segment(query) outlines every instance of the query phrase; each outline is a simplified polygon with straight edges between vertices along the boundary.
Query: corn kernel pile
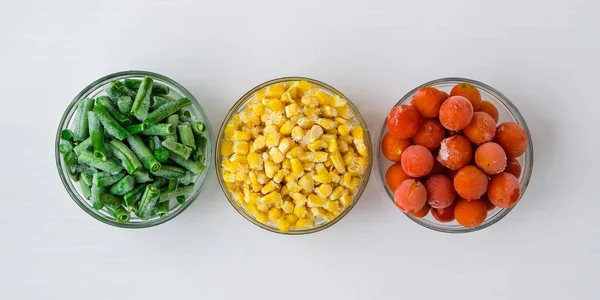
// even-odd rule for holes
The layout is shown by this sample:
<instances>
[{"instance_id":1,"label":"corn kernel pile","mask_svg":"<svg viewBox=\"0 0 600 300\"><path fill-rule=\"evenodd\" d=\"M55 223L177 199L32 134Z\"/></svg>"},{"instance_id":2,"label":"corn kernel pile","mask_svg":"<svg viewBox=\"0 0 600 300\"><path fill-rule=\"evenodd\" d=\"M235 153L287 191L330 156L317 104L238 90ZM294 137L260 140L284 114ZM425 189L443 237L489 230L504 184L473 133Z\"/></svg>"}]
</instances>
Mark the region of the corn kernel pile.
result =
<instances>
[{"instance_id":1,"label":"corn kernel pile","mask_svg":"<svg viewBox=\"0 0 600 300\"><path fill-rule=\"evenodd\" d=\"M331 94L304 80L273 84L259 91L251 98L244 110L235 115L225 128L225 139L221 145L223 179L237 204L243 207L259 221L274 226L285 232L291 229L305 229L333 219L351 204L369 166L369 155L364 137L365 131L357 122L351 109L344 98Z\"/></svg>"}]
</instances>

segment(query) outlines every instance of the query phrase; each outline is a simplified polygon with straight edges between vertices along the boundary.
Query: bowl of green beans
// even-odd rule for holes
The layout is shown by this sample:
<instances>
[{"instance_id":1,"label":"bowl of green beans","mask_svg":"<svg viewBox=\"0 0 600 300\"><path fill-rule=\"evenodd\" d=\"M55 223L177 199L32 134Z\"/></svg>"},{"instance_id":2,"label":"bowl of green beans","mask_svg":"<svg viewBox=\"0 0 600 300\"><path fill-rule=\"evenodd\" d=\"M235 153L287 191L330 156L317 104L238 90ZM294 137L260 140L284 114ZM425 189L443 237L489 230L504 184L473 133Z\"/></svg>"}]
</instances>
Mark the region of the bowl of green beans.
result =
<instances>
[{"instance_id":1,"label":"bowl of green beans","mask_svg":"<svg viewBox=\"0 0 600 300\"><path fill-rule=\"evenodd\" d=\"M82 90L69 105L62 117L57 131L55 156L59 175L69 195L82 209L97 220L110 225L127 228L144 228L161 224L175 217L185 210L200 194L211 165L212 155L212 142L208 120L202 108L190 92L176 82L162 75L144 71L125 71L108 75L95 81Z\"/></svg>"}]
</instances>

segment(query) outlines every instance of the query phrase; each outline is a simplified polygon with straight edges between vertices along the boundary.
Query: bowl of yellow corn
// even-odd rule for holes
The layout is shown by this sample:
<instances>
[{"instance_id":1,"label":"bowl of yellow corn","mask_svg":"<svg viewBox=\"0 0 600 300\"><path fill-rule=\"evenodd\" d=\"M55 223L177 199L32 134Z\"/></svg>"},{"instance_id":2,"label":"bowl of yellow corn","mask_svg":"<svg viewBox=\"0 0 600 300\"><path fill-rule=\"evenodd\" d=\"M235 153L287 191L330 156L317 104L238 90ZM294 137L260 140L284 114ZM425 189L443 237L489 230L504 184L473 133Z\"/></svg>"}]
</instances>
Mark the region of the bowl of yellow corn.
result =
<instances>
[{"instance_id":1,"label":"bowl of yellow corn","mask_svg":"<svg viewBox=\"0 0 600 300\"><path fill-rule=\"evenodd\" d=\"M233 107L225 118L218 135L215 162L220 185L232 206L245 218L259 227L276 233L293 234L304 234L316 232L329 227L344 217L354 206L361 196L368 182L373 161L371 138L365 122L355 105L335 88L314 79L295 77L287 77L272 80L261 84L246 93Z\"/></svg>"}]
</instances>

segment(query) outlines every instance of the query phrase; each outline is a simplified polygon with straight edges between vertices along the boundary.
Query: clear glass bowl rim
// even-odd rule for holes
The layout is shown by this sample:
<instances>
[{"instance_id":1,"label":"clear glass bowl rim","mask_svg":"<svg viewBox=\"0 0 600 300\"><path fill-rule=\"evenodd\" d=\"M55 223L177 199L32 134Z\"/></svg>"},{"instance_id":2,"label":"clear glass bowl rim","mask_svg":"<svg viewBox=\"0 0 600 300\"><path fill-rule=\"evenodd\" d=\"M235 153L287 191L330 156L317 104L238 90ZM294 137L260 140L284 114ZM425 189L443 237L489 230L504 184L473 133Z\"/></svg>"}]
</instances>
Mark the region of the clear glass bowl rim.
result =
<instances>
[{"instance_id":1,"label":"clear glass bowl rim","mask_svg":"<svg viewBox=\"0 0 600 300\"><path fill-rule=\"evenodd\" d=\"M110 74L102 77L89 84L73 99L66 109L61 118L56 135L55 144L55 157L57 169L63 185L68 193L76 204L89 215L101 222L115 227L136 229L156 226L171 220L180 214L190 206L199 195L211 171L212 165L212 140L210 123L201 105L191 93L177 82L163 75L149 71L135 70L128 70ZM186 97L190 99L197 107L204 121L207 128L206 132L207 142L207 167L203 180L197 186L192 194L186 199L186 203L175 210L171 210L167 216L160 218L155 218L137 223L120 223L115 220L97 212L85 204L87 200L82 198L77 191L74 191L69 184L70 178L65 176L61 155L58 149L61 132L67 123L67 118L76 107L77 102L82 98L109 82L118 79L132 77L142 77L145 76L150 76L176 88Z\"/></svg>"},{"instance_id":2,"label":"clear glass bowl rim","mask_svg":"<svg viewBox=\"0 0 600 300\"><path fill-rule=\"evenodd\" d=\"M524 195L529 184L533 169L533 144L530 131L525 120L515 105L503 94L494 88L484 83L472 79L457 77L447 77L433 80L422 84L416 87L404 95L393 107L406 103L419 89L430 86L435 86L443 84L457 84L463 82L469 83L491 95L498 101L507 107L512 117L516 119L516 122L522 125L527 134L528 140L527 151L523 154L526 158L526 163L522 168L523 172L520 180L521 190L520 200L516 203L518 204ZM465 233L478 231L486 228L496 223L505 217L516 205L513 207L502 209L491 218L486 220L483 224L475 228L467 228L463 227L457 228L450 228L441 223L439 224L432 224L424 221L420 218L404 213L410 219L422 226L435 231L446 233ZM386 159L382 154L380 147L378 152L379 166L379 173L384 189L393 203L393 194L386 185L385 176L385 172L381 166L381 160ZM380 145L386 131L387 115L381 130L379 144Z\"/></svg>"},{"instance_id":3,"label":"clear glass bowl rim","mask_svg":"<svg viewBox=\"0 0 600 300\"><path fill-rule=\"evenodd\" d=\"M314 233L329 228L338 222L349 213L361 197L368 183L373 165L373 152L370 132L362 115L352 101L337 89L323 82L311 78L295 76L283 77L270 80L260 84L253 88L242 96L234 105L230 110L224 119L217 136L215 148L215 167L219 184L228 201L235 210L246 219L257 226L270 232L289 235L300 235ZM300 81L303 80L323 88L346 99L357 119L365 131L365 141L369 155L369 166L366 171L365 176L357 193L353 198L352 204L336 217L332 220L321 225L312 228L300 230L291 230L288 232L284 232L258 221L243 208L237 205L230 195L226 187L220 172L222 159L221 154L221 142L224 138L224 132L226 124L231 120L236 113L238 113L240 108L245 105L254 94L261 89L273 84L292 81Z\"/></svg>"}]
</instances>

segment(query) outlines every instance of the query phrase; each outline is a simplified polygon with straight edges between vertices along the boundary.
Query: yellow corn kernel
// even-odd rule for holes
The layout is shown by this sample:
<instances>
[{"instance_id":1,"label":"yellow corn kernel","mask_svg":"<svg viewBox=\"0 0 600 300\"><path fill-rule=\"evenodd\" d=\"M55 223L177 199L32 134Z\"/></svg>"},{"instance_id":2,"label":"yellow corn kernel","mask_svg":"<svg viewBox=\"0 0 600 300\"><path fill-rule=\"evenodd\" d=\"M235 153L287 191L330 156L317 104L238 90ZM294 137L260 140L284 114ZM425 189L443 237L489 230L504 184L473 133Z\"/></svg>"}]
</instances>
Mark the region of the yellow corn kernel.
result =
<instances>
[{"instance_id":1,"label":"yellow corn kernel","mask_svg":"<svg viewBox=\"0 0 600 300\"><path fill-rule=\"evenodd\" d=\"M248 163L249 168L253 169L257 169L262 166L261 162L261 158L259 154L255 152L251 153L249 153L247 157Z\"/></svg>"},{"instance_id":2,"label":"yellow corn kernel","mask_svg":"<svg viewBox=\"0 0 600 300\"><path fill-rule=\"evenodd\" d=\"M357 188L361 182L361 179L357 177L354 177L351 182L349 186L350 189L353 190Z\"/></svg>"},{"instance_id":3,"label":"yellow corn kernel","mask_svg":"<svg viewBox=\"0 0 600 300\"><path fill-rule=\"evenodd\" d=\"M235 131L233 135L233 139L237 141L247 141L251 139L251 135L249 132L239 131Z\"/></svg>"},{"instance_id":4,"label":"yellow corn kernel","mask_svg":"<svg viewBox=\"0 0 600 300\"><path fill-rule=\"evenodd\" d=\"M345 194L340 197L340 203L345 207L349 206L352 202L352 199L350 195L349 194Z\"/></svg>"},{"instance_id":5,"label":"yellow corn kernel","mask_svg":"<svg viewBox=\"0 0 600 300\"><path fill-rule=\"evenodd\" d=\"M255 204L247 204L246 207L245 207L247 212L252 215L255 216L260 212Z\"/></svg>"},{"instance_id":6,"label":"yellow corn kernel","mask_svg":"<svg viewBox=\"0 0 600 300\"><path fill-rule=\"evenodd\" d=\"M282 215L282 210L276 207L272 207L269 211L268 213L268 217L269 219L274 221L280 219Z\"/></svg>"},{"instance_id":7,"label":"yellow corn kernel","mask_svg":"<svg viewBox=\"0 0 600 300\"><path fill-rule=\"evenodd\" d=\"M309 228L310 227L314 226L311 220L303 218L301 218L295 223L295 227L299 229Z\"/></svg>"},{"instance_id":8,"label":"yellow corn kernel","mask_svg":"<svg viewBox=\"0 0 600 300\"><path fill-rule=\"evenodd\" d=\"M348 122L349 121L341 117L335 117L334 120L337 124L347 124Z\"/></svg>"},{"instance_id":9,"label":"yellow corn kernel","mask_svg":"<svg viewBox=\"0 0 600 300\"><path fill-rule=\"evenodd\" d=\"M340 153L341 152L336 151L332 153L331 154L331 159L332 163L336 170L340 173L344 173L345 171L345 165L342 157Z\"/></svg>"},{"instance_id":10,"label":"yellow corn kernel","mask_svg":"<svg viewBox=\"0 0 600 300\"><path fill-rule=\"evenodd\" d=\"M289 195L289 188L288 190L287 186L283 185L285 186L282 186L280 192L282 195L284 197Z\"/></svg>"},{"instance_id":11,"label":"yellow corn kernel","mask_svg":"<svg viewBox=\"0 0 600 300\"><path fill-rule=\"evenodd\" d=\"M311 175L310 174L306 174L302 176L298 182L298 183L305 191L309 193L313 191L314 185L314 181Z\"/></svg>"},{"instance_id":12,"label":"yellow corn kernel","mask_svg":"<svg viewBox=\"0 0 600 300\"><path fill-rule=\"evenodd\" d=\"M338 140L337 143L338 148L339 152L345 153L346 152L349 150L349 146L348 143L342 140Z\"/></svg>"},{"instance_id":13,"label":"yellow corn kernel","mask_svg":"<svg viewBox=\"0 0 600 300\"><path fill-rule=\"evenodd\" d=\"M314 181L322 184L325 183L329 183L331 182L331 178L328 173L324 174L317 174L313 175L313 179Z\"/></svg>"},{"instance_id":14,"label":"yellow corn kernel","mask_svg":"<svg viewBox=\"0 0 600 300\"><path fill-rule=\"evenodd\" d=\"M298 113L299 109L299 108L298 104L294 102L286 106L284 110L287 117L290 118Z\"/></svg>"},{"instance_id":15,"label":"yellow corn kernel","mask_svg":"<svg viewBox=\"0 0 600 300\"><path fill-rule=\"evenodd\" d=\"M266 223L269 219L267 215L268 214L266 214L262 212L258 212L255 217L256 217L256 220L262 223Z\"/></svg>"},{"instance_id":16,"label":"yellow corn kernel","mask_svg":"<svg viewBox=\"0 0 600 300\"><path fill-rule=\"evenodd\" d=\"M289 138L283 138L279 143L278 148L282 155L286 153L291 147L293 144L292 140Z\"/></svg>"},{"instance_id":17,"label":"yellow corn kernel","mask_svg":"<svg viewBox=\"0 0 600 300\"><path fill-rule=\"evenodd\" d=\"M369 159L366 157L360 157L356 159L357 162L361 167L366 168L367 168L369 163Z\"/></svg>"},{"instance_id":18,"label":"yellow corn kernel","mask_svg":"<svg viewBox=\"0 0 600 300\"><path fill-rule=\"evenodd\" d=\"M240 162L229 162L227 165L228 172L229 171L233 173L237 173L240 170L241 166Z\"/></svg>"},{"instance_id":19,"label":"yellow corn kernel","mask_svg":"<svg viewBox=\"0 0 600 300\"><path fill-rule=\"evenodd\" d=\"M229 158L230 162L245 163L247 162L247 157L246 155L238 154L234 154Z\"/></svg>"},{"instance_id":20,"label":"yellow corn kernel","mask_svg":"<svg viewBox=\"0 0 600 300\"><path fill-rule=\"evenodd\" d=\"M313 207L322 207L325 203L325 199L322 198L314 194L310 194L308 197L307 206L312 208Z\"/></svg>"},{"instance_id":21,"label":"yellow corn kernel","mask_svg":"<svg viewBox=\"0 0 600 300\"><path fill-rule=\"evenodd\" d=\"M233 146L233 150L235 154L245 155L248 154L249 150L249 146L247 142L235 142Z\"/></svg>"},{"instance_id":22,"label":"yellow corn kernel","mask_svg":"<svg viewBox=\"0 0 600 300\"><path fill-rule=\"evenodd\" d=\"M346 100L338 95L334 95L330 100L329 102L332 107L338 108L346 106L347 102Z\"/></svg>"},{"instance_id":23,"label":"yellow corn kernel","mask_svg":"<svg viewBox=\"0 0 600 300\"><path fill-rule=\"evenodd\" d=\"M258 91L257 91L255 95L256 99L257 102L261 102L264 97L265 93L265 91L266 90L262 89Z\"/></svg>"},{"instance_id":24,"label":"yellow corn kernel","mask_svg":"<svg viewBox=\"0 0 600 300\"><path fill-rule=\"evenodd\" d=\"M268 212L269 208L269 205L268 205L263 202L257 202L257 204L256 205L258 210L264 212Z\"/></svg>"},{"instance_id":25,"label":"yellow corn kernel","mask_svg":"<svg viewBox=\"0 0 600 300\"><path fill-rule=\"evenodd\" d=\"M300 160L296 158L292 158L290 161L291 163L291 167L293 174L298 176L303 174L304 169Z\"/></svg>"},{"instance_id":26,"label":"yellow corn kernel","mask_svg":"<svg viewBox=\"0 0 600 300\"><path fill-rule=\"evenodd\" d=\"M276 163L281 163L284 159L285 157L278 148L274 147L276 148L271 148L269 151L269 155L272 161Z\"/></svg>"},{"instance_id":27,"label":"yellow corn kernel","mask_svg":"<svg viewBox=\"0 0 600 300\"><path fill-rule=\"evenodd\" d=\"M321 136L321 140L325 141L326 142L330 142L332 140L337 140L337 138L335 134L334 134L326 133L328 134L324 134Z\"/></svg>"},{"instance_id":28,"label":"yellow corn kernel","mask_svg":"<svg viewBox=\"0 0 600 300\"><path fill-rule=\"evenodd\" d=\"M354 140L352 136L350 135L345 136L339 137L341 138L339 139L345 142L349 145L352 145Z\"/></svg>"},{"instance_id":29,"label":"yellow corn kernel","mask_svg":"<svg viewBox=\"0 0 600 300\"><path fill-rule=\"evenodd\" d=\"M259 184L266 184L268 180L268 178L265 173L265 172L262 171L258 171L257 174L257 180Z\"/></svg>"},{"instance_id":30,"label":"yellow corn kernel","mask_svg":"<svg viewBox=\"0 0 600 300\"><path fill-rule=\"evenodd\" d=\"M267 98L281 98L282 94L285 92L284 85L281 83L277 84L275 84L268 86L265 88L264 97Z\"/></svg>"},{"instance_id":31,"label":"yellow corn kernel","mask_svg":"<svg viewBox=\"0 0 600 300\"><path fill-rule=\"evenodd\" d=\"M342 124L337 127L337 129L338 133L342 136L346 136L350 134L351 133L350 126L346 124Z\"/></svg>"},{"instance_id":32,"label":"yellow corn kernel","mask_svg":"<svg viewBox=\"0 0 600 300\"><path fill-rule=\"evenodd\" d=\"M260 150L265 147L266 143L266 139L265 136L260 135L258 136L257 136L253 142L253 148L256 150Z\"/></svg>"},{"instance_id":33,"label":"yellow corn kernel","mask_svg":"<svg viewBox=\"0 0 600 300\"><path fill-rule=\"evenodd\" d=\"M348 188L349 188L352 180L352 175L349 173L347 173L343 175L342 184L344 186Z\"/></svg>"},{"instance_id":34,"label":"yellow corn kernel","mask_svg":"<svg viewBox=\"0 0 600 300\"><path fill-rule=\"evenodd\" d=\"M258 184L257 176L255 172L254 171L250 171L249 174L250 183L253 184Z\"/></svg>"},{"instance_id":35,"label":"yellow corn kernel","mask_svg":"<svg viewBox=\"0 0 600 300\"><path fill-rule=\"evenodd\" d=\"M277 147L279 143L280 139L280 133L276 132L272 133L269 133L266 137L265 144L268 148Z\"/></svg>"},{"instance_id":36,"label":"yellow corn kernel","mask_svg":"<svg viewBox=\"0 0 600 300\"><path fill-rule=\"evenodd\" d=\"M322 162L320 163L327 161L328 156L328 152L318 151L314 153L314 160L317 162Z\"/></svg>"},{"instance_id":37,"label":"yellow corn kernel","mask_svg":"<svg viewBox=\"0 0 600 300\"><path fill-rule=\"evenodd\" d=\"M328 143L327 150L331 153L338 151L338 144L336 140L330 140Z\"/></svg>"},{"instance_id":38,"label":"yellow corn kernel","mask_svg":"<svg viewBox=\"0 0 600 300\"><path fill-rule=\"evenodd\" d=\"M287 158L283 160L282 164L282 168L286 170L290 170L291 168L291 164L290 159Z\"/></svg>"},{"instance_id":39,"label":"yellow corn kernel","mask_svg":"<svg viewBox=\"0 0 600 300\"><path fill-rule=\"evenodd\" d=\"M321 118L317 119L316 123L321 126L324 130L331 130L336 128L337 124L332 120L324 118Z\"/></svg>"},{"instance_id":40,"label":"yellow corn kernel","mask_svg":"<svg viewBox=\"0 0 600 300\"><path fill-rule=\"evenodd\" d=\"M263 100L264 104L273 111L279 111L283 109L284 107L284 106L281 100L274 98L270 99L267 99Z\"/></svg>"},{"instance_id":41,"label":"yellow corn kernel","mask_svg":"<svg viewBox=\"0 0 600 300\"><path fill-rule=\"evenodd\" d=\"M221 145L221 154L224 156L230 156L234 153L233 150L233 143L229 141L224 141Z\"/></svg>"},{"instance_id":42,"label":"yellow corn kernel","mask_svg":"<svg viewBox=\"0 0 600 300\"><path fill-rule=\"evenodd\" d=\"M320 163L315 166L315 170L317 174L327 174L328 172L328 171L324 165Z\"/></svg>"},{"instance_id":43,"label":"yellow corn kernel","mask_svg":"<svg viewBox=\"0 0 600 300\"><path fill-rule=\"evenodd\" d=\"M299 126L295 126L292 130L291 135L293 139L293 140L297 142L302 140L305 134L304 130Z\"/></svg>"},{"instance_id":44,"label":"yellow corn kernel","mask_svg":"<svg viewBox=\"0 0 600 300\"><path fill-rule=\"evenodd\" d=\"M304 129L308 129L312 127L310 126L313 126L314 122L313 120L307 117L302 117L297 121L297 125Z\"/></svg>"},{"instance_id":45,"label":"yellow corn kernel","mask_svg":"<svg viewBox=\"0 0 600 300\"><path fill-rule=\"evenodd\" d=\"M318 106L319 103L318 98L313 95L309 94L304 94L301 99L301 103L308 107L314 107Z\"/></svg>"},{"instance_id":46,"label":"yellow corn kernel","mask_svg":"<svg viewBox=\"0 0 600 300\"><path fill-rule=\"evenodd\" d=\"M362 140L355 140L354 144L357 151L360 155L364 157L368 157L368 150L365 144Z\"/></svg>"},{"instance_id":47,"label":"yellow corn kernel","mask_svg":"<svg viewBox=\"0 0 600 300\"><path fill-rule=\"evenodd\" d=\"M311 85L310 84L309 82L305 81L297 81L293 83L293 87L295 87L297 88L299 92L305 92L309 90Z\"/></svg>"},{"instance_id":48,"label":"yellow corn kernel","mask_svg":"<svg viewBox=\"0 0 600 300\"><path fill-rule=\"evenodd\" d=\"M326 198L332 193L333 189L331 184L326 183L321 185L317 188L316 187L315 193L319 196L323 198Z\"/></svg>"},{"instance_id":49,"label":"yellow corn kernel","mask_svg":"<svg viewBox=\"0 0 600 300\"><path fill-rule=\"evenodd\" d=\"M306 215L308 211L306 206L304 205L296 205L294 208L293 213L299 218L304 218Z\"/></svg>"},{"instance_id":50,"label":"yellow corn kernel","mask_svg":"<svg viewBox=\"0 0 600 300\"><path fill-rule=\"evenodd\" d=\"M289 232L291 225L286 219L280 219L277 221L277 225L280 231L285 232Z\"/></svg>"},{"instance_id":51,"label":"yellow corn kernel","mask_svg":"<svg viewBox=\"0 0 600 300\"><path fill-rule=\"evenodd\" d=\"M302 152L298 157L299 160L303 162L308 162L313 161L314 157L314 153L312 152Z\"/></svg>"},{"instance_id":52,"label":"yellow corn kernel","mask_svg":"<svg viewBox=\"0 0 600 300\"><path fill-rule=\"evenodd\" d=\"M232 196L235 202L239 205L243 205L244 201L244 196L242 192L238 190L232 192Z\"/></svg>"},{"instance_id":53,"label":"yellow corn kernel","mask_svg":"<svg viewBox=\"0 0 600 300\"><path fill-rule=\"evenodd\" d=\"M330 106L325 106L322 108L323 114L323 116L333 118L333 117L337 117L338 113L336 109Z\"/></svg>"},{"instance_id":54,"label":"yellow corn kernel","mask_svg":"<svg viewBox=\"0 0 600 300\"><path fill-rule=\"evenodd\" d=\"M252 107L252 109L253 113L259 116L263 115L265 112L265 107L260 103L257 104Z\"/></svg>"},{"instance_id":55,"label":"yellow corn kernel","mask_svg":"<svg viewBox=\"0 0 600 300\"><path fill-rule=\"evenodd\" d=\"M285 136L289 136L292 132L294 125L292 122L288 121L286 121L280 128L280 133Z\"/></svg>"},{"instance_id":56,"label":"yellow corn kernel","mask_svg":"<svg viewBox=\"0 0 600 300\"><path fill-rule=\"evenodd\" d=\"M294 206L292 202L288 201L284 201L282 205L282 210L286 213L292 213L294 209Z\"/></svg>"},{"instance_id":57,"label":"yellow corn kernel","mask_svg":"<svg viewBox=\"0 0 600 300\"><path fill-rule=\"evenodd\" d=\"M262 187L261 192L262 194L266 195L271 192L278 188L278 184L277 184L273 181L269 181L267 184Z\"/></svg>"},{"instance_id":58,"label":"yellow corn kernel","mask_svg":"<svg viewBox=\"0 0 600 300\"><path fill-rule=\"evenodd\" d=\"M334 212L339 210L338 202L336 201L326 201L324 207L327 211Z\"/></svg>"},{"instance_id":59,"label":"yellow corn kernel","mask_svg":"<svg viewBox=\"0 0 600 300\"><path fill-rule=\"evenodd\" d=\"M317 140L322 136L324 132L322 127L318 125L313 125L307 134L308 142L311 143L315 142Z\"/></svg>"},{"instance_id":60,"label":"yellow corn kernel","mask_svg":"<svg viewBox=\"0 0 600 300\"><path fill-rule=\"evenodd\" d=\"M251 126L257 126L261 124L261 119L260 115L256 115L256 114L252 116L251 115L251 119L249 124L251 125L253 125L248 127L250 128L253 127Z\"/></svg>"},{"instance_id":61,"label":"yellow corn kernel","mask_svg":"<svg viewBox=\"0 0 600 300\"><path fill-rule=\"evenodd\" d=\"M361 126L357 126L352 129L352 135L354 139L357 139L363 141L364 139L364 131L362 127Z\"/></svg>"},{"instance_id":62,"label":"yellow corn kernel","mask_svg":"<svg viewBox=\"0 0 600 300\"><path fill-rule=\"evenodd\" d=\"M222 176L224 181L227 182L235 182L235 174L225 170L223 170L223 172Z\"/></svg>"},{"instance_id":63,"label":"yellow corn kernel","mask_svg":"<svg viewBox=\"0 0 600 300\"><path fill-rule=\"evenodd\" d=\"M317 151L324 148L327 148L327 143L322 140L316 140L316 141L308 145L307 148L312 151Z\"/></svg>"},{"instance_id":64,"label":"yellow corn kernel","mask_svg":"<svg viewBox=\"0 0 600 300\"><path fill-rule=\"evenodd\" d=\"M347 167L348 172L354 174L362 174L363 172L363 167L356 161L352 161Z\"/></svg>"},{"instance_id":65,"label":"yellow corn kernel","mask_svg":"<svg viewBox=\"0 0 600 300\"><path fill-rule=\"evenodd\" d=\"M313 170L315 165L313 162L309 161L303 163L303 167L306 172L309 172Z\"/></svg>"},{"instance_id":66,"label":"yellow corn kernel","mask_svg":"<svg viewBox=\"0 0 600 300\"><path fill-rule=\"evenodd\" d=\"M301 191L302 189L298 184L296 181L288 181L286 184L286 185L288 189L291 193L297 193Z\"/></svg>"},{"instance_id":67,"label":"yellow corn kernel","mask_svg":"<svg viewBox=\"0 0 600 300\"><path fill-rule=\"evenodd\" d=\"M249 204L256 204L260 198L261 195L259 193L253 192L254 193L250 193L247 198L245 198L246 203Z\"/></svg>"},{"instance_id":68,"label":"yellow corn kernel","mask_svg":"<svg viewBox=\"0 0 600 300\"><path fill-rule=\"evenodd\" d=\"M273 178L278 170L279 169L279 165L271 161L265 161L264 164L265 173L268 178Z\"/></svg>"},{"instance_id":69,"label":"yellow corn kernel","mask_svg":"<svg viewBox=\"0 0 600 300\"><path fill-rule=\"evenodd\" d=\"M343 159L346 165L350 165L356 158L356 155L352 152L348 152L343 155Z\"/></svg>"},{"instance_id":70,"label":"yellow corn kernel","mask_svg":"<svg viewBox=\"0 0 600 300\"><path fill-rule=\"evenodd\" d=\"M321 109L317 107L305 107L304 110L304 114L311 119L314 120L318 119L319 115L320 117Z\"/></svg>"},{"instance_id":71,"label":"yellow corn kernel","mask_svg":"<svg viewBox=\"0 0 600 300\"><path fill-rule=\"evenodd\" d=\"M289 182L294 181L296 180L296 176L292 173L290 172L284 176L284 178L285 182Z\"/></svg>"},{"instance_id":72,"label":"yellow corn kernel","mask_svg":"<svg viewBox=\"0 0 600 300\"><path fill-rule=\"evenodd\" d=\"M247 180L246 172L244 171L239 171L235 173L235 177L237 181L240 181L245 182L246 178Z\"/></svg>"},{"instance_id":73,"label":"yellow corn kernel","mask_svg":"<svg viewBox=\"0 0 600 300\"><path fill-rule=\"evenodd\" d=\"M263 185L259 183L255 183L257 184L252 184L252 188L253 192L258 193L262 189Z\"/></svg>"},{"instance_id":74,"label":"yellow corn kernel","mask_svg":"<svg viewBox=\"0 0 600 300\"><path fill-rule=\"evenodd\" d=\"M233 137L235 131L237 130L237 126L231 122L227 124L224 132L225 134L226 139L231 140Z\"/></svg>"},{"instance_id":75,"label":"yellow corn kernel","mask_svg":"<svg viewBox=\"0 0 600 300\"><path fill-rule=\"evenodd\" d=\"M285 215L285 219L288 223L292 224L295 224L298 219L299 219L295 214L291 213L292 214L287 214Z\"/></svg>"},{"instance_id":76,"label":"yellow corn kernel","mask_svg":"<svg viewBox=\"0 0 600 300\"><path fill-rule=\"evenodd\" d=\"M326 161L325 160L324 165L328 168L330 168L332 166L332 162L330 157L328 157Z\"/></svg>"},{"instance_id":77,"label":"yellow corn kernel","mask_svg":"<svg viewBox=\"0 0 600 300\"><path fill-rule=\"evenodd\" d=\"M295 205L305 205L307 201L307 197L303 194L298 192L294 193L290 193L290 197L292 198Z\"/></svg>"},{"instance_id":78,"label":"yellow corn kernel","mask_svg":"<svg viewBox=\"0 0 600 300\"><path fill-rule=\"evenodd\" d=\"M313 95L317 98L320 105L327 105L329 102L329 100L331 97L328 93L320 89Z\"/></svg>"},{"instance_id":79,"label":"yellow corn kernel","mask_svg":"<svg viewBox=\"0 0 600 300\"><path fill-rule=\"evenodd\" d=\"M235 184L231 182L226 182L225 184L227 189L231 192L233 192L235 189Z\"/></svg>"},{"instance_id":80,"label":"yellow corn kernel","mask_svg":"<svg viewBox=\"0 0 600 300\"><path fill-rule=\"evenodd\" d=\"M340 175L334 170L333 170L329 172L329 177L330 175L331 181L332 183L339 184L339 183L341 179Z\"/></svg>"},{"instance_id":81,"label":"yellow corn kernel","mask_svg":"<svg viewBox=\"0 0 600 300\"><path fill-rule=\"evenodd\" d=\"M262 197L262 203L264 203L266 205L272 205L276 203L277 202L282 200L282 196L279 192L275 191L273 191L268 194Z\"/></svg>"},{"instance_id":82,"label":"yellow corn kernel","mask_svg":"<svg viewBox=\"0 0 600 300\"><path fill-rule=\"evenodd\" d=\"M296 158L299 156L301 149L299 146L295 145L293 146L292 146L290 150L286 153L286 157L290 159L295 158Z\"/></svg>"},{"instance_id":83,"label":"yellow corn kernel","mask_svg":"<svg viewBox=\"0 0 600 300\"><path fill-rule=\"evenodd\" d=\"M286 92L283 93L280 100L281 100L282 103L293 103L294 101L290 93L286 91Z\"/></svg>"},{"instance_id":84,"label":"yellow corn kernel","mask_svg":"<svg viewBox=\"0 0 600 300\"><path fill-rule=\"evenodd\" d=\"M283 170L279 170L275 175L273 178L273 181L276 183L281 183L285 175L285 172Z\"/></svg>"},{"instance_id":85,"label":"yellow corn kernel","mask_svg":"<svg viewBox=\"0 0 600 300\"><path fill-rule=\"evenodd\" d=\"M332 192L329 196L329 200L336 200L340 198L344 193L344 188L341 186L337 186Z\"/></svg>"}]
</instances>

